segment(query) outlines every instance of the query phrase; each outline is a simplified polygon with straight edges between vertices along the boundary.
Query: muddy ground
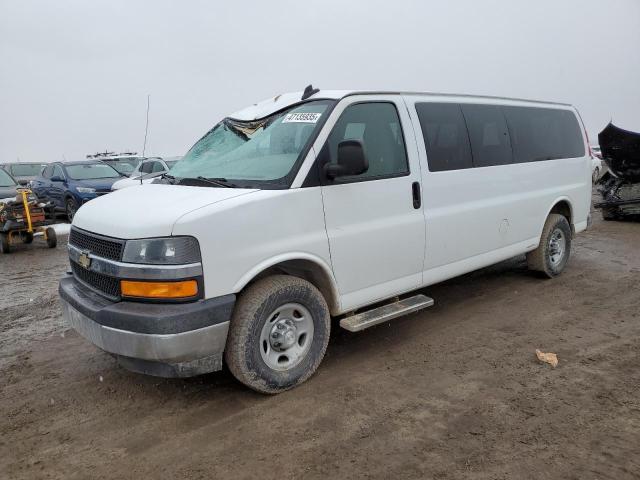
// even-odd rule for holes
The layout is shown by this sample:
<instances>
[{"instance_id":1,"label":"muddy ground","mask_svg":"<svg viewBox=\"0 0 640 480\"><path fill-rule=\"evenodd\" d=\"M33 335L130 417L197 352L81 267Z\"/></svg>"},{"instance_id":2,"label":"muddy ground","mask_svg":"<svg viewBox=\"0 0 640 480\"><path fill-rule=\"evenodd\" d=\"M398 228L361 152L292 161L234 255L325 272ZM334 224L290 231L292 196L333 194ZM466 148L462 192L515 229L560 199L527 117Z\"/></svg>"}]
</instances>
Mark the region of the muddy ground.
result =
<instances>
[{"instance_id":1,"label":"muddy ground","mask_svg":"<svg viewBox=\"0 0 640 480\"><path fill-rule=\"evenodd\" d=\"M32 245L0 260L0 478L196 478L383 478L498 479L509 478L618 479L640 478L640 223L601 222L597 220L591 230L576 237L571 262L562 277L548 281L529 274L523 256L424 290L436 299L436 307L353 335L334 326L327 355L317 374L303 386L275 397L261 396L241 386L225 371L193 379L165 380L129 373L62 323L56 295L56 280L66 269L65 241L54 251ZM558 353L560 363L556 369L536 363L534 349Z\"/></svg>"}]
</instances>

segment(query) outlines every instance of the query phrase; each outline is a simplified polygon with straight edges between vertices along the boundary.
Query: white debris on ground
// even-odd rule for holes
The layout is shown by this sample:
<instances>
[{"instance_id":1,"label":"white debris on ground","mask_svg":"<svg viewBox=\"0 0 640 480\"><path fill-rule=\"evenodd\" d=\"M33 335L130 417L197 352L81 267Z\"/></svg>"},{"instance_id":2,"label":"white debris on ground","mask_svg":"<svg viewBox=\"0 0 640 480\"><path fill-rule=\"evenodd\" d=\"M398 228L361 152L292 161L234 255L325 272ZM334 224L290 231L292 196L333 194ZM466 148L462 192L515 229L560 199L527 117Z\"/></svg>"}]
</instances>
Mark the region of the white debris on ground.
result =
<instances>
[{"instance_id":1,"label":"white debris on ground","mask_svg":"<svg viewBox=\"0 0 640 480\"><path fill-rule=\"evenodd\" d=\"M556 354L554 353L545 353L541 352L538 348L535 351L538 361L542 363L546 363L550 364L553 368L557 367L558 363L558 359Z\"/></svg>"},{"instance_id":2,"label":"white debris on ground","mask_svg":"<svg viewBox=\"0 0 640 480\"><path fill-rule=\"evenodd\" d=\"M57 236L66 235L70 234L70 229L71 225L67 223L59 223L61 224L56 224L50 225L54 230L55 231ZM36 233L36 235L42 235L41 231L40 233Z\"/></svg>"}]
</instances>

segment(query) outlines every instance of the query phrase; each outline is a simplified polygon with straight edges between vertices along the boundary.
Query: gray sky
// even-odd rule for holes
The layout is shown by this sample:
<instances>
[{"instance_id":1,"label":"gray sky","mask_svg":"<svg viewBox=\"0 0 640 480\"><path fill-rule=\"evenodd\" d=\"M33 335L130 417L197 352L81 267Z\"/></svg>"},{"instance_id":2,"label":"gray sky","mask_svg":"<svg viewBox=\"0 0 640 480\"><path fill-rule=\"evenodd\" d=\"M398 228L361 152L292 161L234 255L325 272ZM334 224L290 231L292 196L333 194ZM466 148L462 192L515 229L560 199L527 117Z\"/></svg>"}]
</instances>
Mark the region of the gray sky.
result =
<instances>
[{"instance_id":1,"label":"gray sky","mask_svg":"<svg viewBox=\"0 0 640 480\"><path fill-rule=\"evenodd\" d=\"M209 2L202 1L64 0L55 1L0 0L0 161L45 161L81 159L88 153L106 149L142 151L147 93L152 96L147 154L181 155L223 115L282 92L300 90L311 82L319 88L409 90L497 95L569 102L579 107L592 141L611 118L621 127L640 131L640 0L563 0L354 1L336 0Z\"/></svg>"}]
</instances>

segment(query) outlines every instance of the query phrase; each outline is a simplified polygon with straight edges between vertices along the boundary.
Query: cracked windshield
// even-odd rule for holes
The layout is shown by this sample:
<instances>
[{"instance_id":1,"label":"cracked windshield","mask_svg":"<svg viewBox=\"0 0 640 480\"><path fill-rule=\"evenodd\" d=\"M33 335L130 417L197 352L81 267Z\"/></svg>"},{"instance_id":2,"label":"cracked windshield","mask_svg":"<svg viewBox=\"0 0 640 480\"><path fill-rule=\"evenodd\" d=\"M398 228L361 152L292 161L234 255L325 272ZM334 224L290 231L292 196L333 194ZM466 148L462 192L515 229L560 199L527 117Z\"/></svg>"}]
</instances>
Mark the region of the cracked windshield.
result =
<instances>
[{"instance_id":1,"label":"cracked windshield","mask_svg":"<svg viewBox=\"0 0 640 480\"><path fill-rule=\"evenodd\" d=\"M300 105L256 121L240 121L228 118L220 122L194 145L182 160L170 171L170 175L178 179L195 178L232 182L233 186L249 186L253 187L284 186L289 183L289 174L294 174L293 169L316 129L321 124L331 102L327 101L316 101Z\"/></svg>"}]
</instances>

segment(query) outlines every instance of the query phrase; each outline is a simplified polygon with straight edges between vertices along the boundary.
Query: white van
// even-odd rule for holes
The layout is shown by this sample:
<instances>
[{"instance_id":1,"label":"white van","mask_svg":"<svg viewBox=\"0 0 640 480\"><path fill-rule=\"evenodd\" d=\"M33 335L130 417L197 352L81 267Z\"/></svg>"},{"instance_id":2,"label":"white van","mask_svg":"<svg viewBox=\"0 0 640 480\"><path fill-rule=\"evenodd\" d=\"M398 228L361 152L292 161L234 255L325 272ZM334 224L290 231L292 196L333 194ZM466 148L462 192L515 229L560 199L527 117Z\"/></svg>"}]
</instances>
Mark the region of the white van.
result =
<instances>
[{"instance_id":1,"label":"white van","mask_svg":"<svg viewBox=\"0 0 640 480\"><path fill-rule=\"evenodd\" d=\"M191 376L220 369L224 361L239 380L259 392L274 393L294 387L313 375L327 348L332 317L340 317L340 326L354 332L432 304L434 300L413 291L526 252L530 268L549 278L558 275L567 264L573 235L588 227L591 189L591 164L586 139L577 111L570 105L488 97L391 92L320 91L307 87L306 92L280 95L228 116L206 133L161 182L119 191L85 204L75 215L69 241L71 275L61 280L59 289L66 318L76 330L131 370L161 376Z\"/></svg>"}]
</instances>

